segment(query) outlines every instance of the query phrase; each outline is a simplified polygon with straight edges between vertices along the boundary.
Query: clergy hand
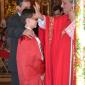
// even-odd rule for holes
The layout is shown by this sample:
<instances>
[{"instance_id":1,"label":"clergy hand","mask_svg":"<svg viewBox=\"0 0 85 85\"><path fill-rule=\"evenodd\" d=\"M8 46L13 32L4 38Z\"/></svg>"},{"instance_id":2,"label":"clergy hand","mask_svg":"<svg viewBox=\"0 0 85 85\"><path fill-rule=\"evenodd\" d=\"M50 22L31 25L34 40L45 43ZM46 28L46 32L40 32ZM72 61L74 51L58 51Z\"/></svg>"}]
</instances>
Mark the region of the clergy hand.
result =
<instances>
[{"instance_id":1,"label":"clergy hand","mask_svg":"<svg viewBox=\"0 0 85 85\"><path fill-rule=\"evenodd\" d=\"M65 32L66 33L64 29L62 32L62 36L64 36Z\"/></svg>"},{"instance_id":2,"label":"clergy hand","mask_svg":"<svg viewBox=\"0 0 85 85\"><path fill-rule=\"evenodd\" d=\"M44 81L45 79L45 73L41 76L41 80Z\"/></svg>"},{"instance_id":3,"label":"clergy hand","mask_svg":"<svg viewBox=\"0 0 85 85\"><path fill-rule=\"evenodd\" d=\"M34 8L36 12L40 12L40 6L36 1L35 3Z\"/></svg>"},{"instance_id":4,"label":"clergy hand","mask_svg":"<svg viewBox=\"0 0 85 85\"><path fill-rule=\"evenodd\" d=\"M40 6L36 1L34 7L36 14L37 18L39 18L43 20L44 20L44 18L42 14L40 12Z\"/></svg>"}]
</instances>

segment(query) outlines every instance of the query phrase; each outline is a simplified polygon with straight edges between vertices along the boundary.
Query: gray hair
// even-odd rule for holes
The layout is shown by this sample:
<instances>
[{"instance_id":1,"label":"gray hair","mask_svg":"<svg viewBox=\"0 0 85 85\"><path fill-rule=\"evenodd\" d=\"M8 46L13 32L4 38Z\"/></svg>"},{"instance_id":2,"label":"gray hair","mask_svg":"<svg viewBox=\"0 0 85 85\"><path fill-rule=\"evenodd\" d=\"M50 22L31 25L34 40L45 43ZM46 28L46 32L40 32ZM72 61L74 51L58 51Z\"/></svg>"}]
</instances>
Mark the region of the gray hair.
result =
<instances>
[{"instance_id":1,"label":"gray hair","mask_svg":"<svg viewBox=\"0 0 85 85\"><path fill-rule=\"evenodd\" d=\"M76 0L69 0L71 3L76 4Z\"/></svg>"}]
</instances>

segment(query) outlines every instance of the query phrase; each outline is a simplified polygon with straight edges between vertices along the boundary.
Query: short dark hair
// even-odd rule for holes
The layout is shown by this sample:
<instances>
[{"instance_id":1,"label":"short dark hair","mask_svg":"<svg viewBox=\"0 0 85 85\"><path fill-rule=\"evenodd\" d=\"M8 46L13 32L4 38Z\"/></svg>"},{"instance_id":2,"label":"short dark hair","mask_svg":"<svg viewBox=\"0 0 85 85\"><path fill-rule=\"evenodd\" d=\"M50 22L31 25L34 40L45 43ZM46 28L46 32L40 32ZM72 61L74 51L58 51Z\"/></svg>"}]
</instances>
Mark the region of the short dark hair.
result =
<instances>
[{"instance_id":1,"label":"short dark hair","mask_svg":"<svg viewBox=\"0 0 85 85\"><path fill-rule=\"evenodd\" d=\"M23 1L27 1L32 2L29 0L17 0L16 3L17 5L21 6Z\"/></svg>"},{"instance_id":2,"label":"short dark hair","mask_svg":"<svg viewBox=\"0 0 85 85\"><path fill-rule=\"evenodd\" d=\"M22 11L21 18L22 21L25 25L25 19L28 18L32 18L34 16L32 15L36 13L35 12L34 8L29 8L31 9L25 9Z\"/></svg>"},{"instance_id":3,"label":"short dark hair","mask_svg":"<svg viewBox=\"0 0 85 85\"><path fill-rule=\"evenodd\" d=\"M16 3L18 5L19 5L24 1L22 0L17 0Z\"/></svg>"},{"instance_id":4,"label":"short dark hair","mask_svg":"<svg viewBox=\"0 0 85 85\"><path fill-rule=\"evenodd\" d=\"M71 2L69 3L74 3L75 5L76 1L77 0L68 0Z\"/></svg>"},{"instance_id":5,"label":"short dark hair","mask_svg":"<svg viewBox=\"0 0 85 85\"><path fill-rule=\"evenodd\" d=\"M59 5L55 5L53 8L53 12L57 10L59 10L61 12L62 11L62 7Z\"/></svg>"}]
</instances>

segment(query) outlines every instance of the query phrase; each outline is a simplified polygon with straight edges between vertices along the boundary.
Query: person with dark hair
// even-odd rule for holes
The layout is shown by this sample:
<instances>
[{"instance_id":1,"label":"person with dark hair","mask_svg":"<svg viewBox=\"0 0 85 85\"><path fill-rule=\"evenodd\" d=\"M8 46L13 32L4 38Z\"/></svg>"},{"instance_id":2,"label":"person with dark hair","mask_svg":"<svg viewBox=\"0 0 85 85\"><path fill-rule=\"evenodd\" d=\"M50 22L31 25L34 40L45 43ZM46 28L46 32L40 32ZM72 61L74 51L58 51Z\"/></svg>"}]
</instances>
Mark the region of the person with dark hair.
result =
<instances>
[{"instance_id":1,"label":"person with dark hair","mask_svg":"<svg viewBox=\"0 0 85 85\"><path fill-rule=\"evenodd\" d=\"M24 11L23 9L22 16L21 15L23 23L25 23L25 29L27 29L29 34L30 31L31 34L29 36L25 34L24 34L19 38L17 50L17 56L16 60L17 58L17 63L18 73L20 84L18 85L44 85L44 80L45 68L43 52L42 53L40 41L39 39L35 34L33 30L35 27L36 29L37 24L37 20L38 20L36 16L35 11L32 9L25 9ZM30 36L31 35L33 36Z\"/></svg>"},{"instance_id":2,"label":"person with dark hair","mask_svg":"<svg viewBox=\"0 0 85 85\"><path fill-rule=\"evenodd\" d=\"M9 37L7 39L10 50L10 56L8 60L8 67L11 72L12 77L11 84L12 85L19 85L18 75L17 71L16 58L16 53L17 47L18 39L23 33L27 33L25 29L24 31L24 25L21 20L21 16L22 12L25 8L28 8L29 9L31 5L31 2L28 0L29 1L25 0L27 1L23 0L25 1L21 0L17 0L17 6L16 7L17 13L9 17L7 21L7 31L6 29L7 33L7 37Z\"/></svg>"},{"instance_id":3,"label":"person with dark hair","mask_svg":"<svg viewBox=\"0 0 85 85\"><path fill-rule=\"evenodd\" d=\"M63 8L59 5L55 5L53 8L53 16L59 16L63 14Z\"/></svg>"}]
</instances>

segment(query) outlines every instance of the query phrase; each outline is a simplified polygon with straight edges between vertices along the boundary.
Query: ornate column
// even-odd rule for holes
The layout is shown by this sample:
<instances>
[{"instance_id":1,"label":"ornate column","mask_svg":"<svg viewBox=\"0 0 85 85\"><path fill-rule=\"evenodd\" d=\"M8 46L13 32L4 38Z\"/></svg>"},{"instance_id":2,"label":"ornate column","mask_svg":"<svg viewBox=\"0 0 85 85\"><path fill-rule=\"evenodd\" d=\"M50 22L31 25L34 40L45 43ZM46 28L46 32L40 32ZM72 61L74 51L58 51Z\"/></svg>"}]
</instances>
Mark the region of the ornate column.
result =
<instances>
[{"instance_id":1,"label":"ornate column","mask_svg":"<svg viewBox=\"0 0 85 85\"><path fill-rule=\"evenodd\" d=\"M16 0L8 0L8 2L6 12L6 16L10 16L16 13Z\"/></svg>"}]
</instances>

